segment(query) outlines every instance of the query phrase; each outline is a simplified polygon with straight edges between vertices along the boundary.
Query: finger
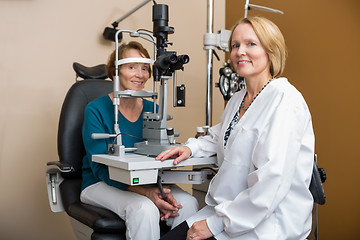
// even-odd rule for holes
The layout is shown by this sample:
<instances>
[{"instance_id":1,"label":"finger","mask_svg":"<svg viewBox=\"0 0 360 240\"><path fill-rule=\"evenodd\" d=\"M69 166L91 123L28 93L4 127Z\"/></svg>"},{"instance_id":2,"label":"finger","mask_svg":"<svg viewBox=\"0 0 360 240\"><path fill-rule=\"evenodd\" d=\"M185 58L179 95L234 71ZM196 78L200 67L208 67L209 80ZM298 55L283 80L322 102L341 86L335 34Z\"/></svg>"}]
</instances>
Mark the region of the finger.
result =
<instances>
[{"instance_id":1,"label":"finger","mask_svg":"<svg viewBox=\"0 0 360 240\"><path fill-rule=\"evenodd\" d=\"M187 233L187 237L186 240L194 240L195 236L195 234L191 232L190 233L190 229Z\"/></svg>"},{"instance_id":2,"label":"finger","mask_svg":"<svg viewBox=\"0 0 360 240\"><path fill-rule=\"evenodd\" d=\"M171 189L164 187L163 190L165 194L165 196L164 200L169 203L175 207L177 207L178 204L177 203L171 192Z\"/></svg>"},{"instance_id":3,"label":"finger","mask_svg":"<svg viewBox=\"0 0 360 240\"><path fill-rule=\"evenodd\" d=\"M171 193L167 194L166 195L166 201L175 207L179 208L178 207L179 205L176 200Z\"/></svg>"},{"instance_id":4,"label":"finger","mask_svg":"<svg viewBox=\"0 0 360 240\"><path fill-rule=\"evenodd\" d=\"M188 159L191 155L191 149L185 146L184 145L181 149L181 151L179 151L178 155L179 155L176 159L175 157L174 163L175 165L186 159Z\"/></svg>"},{"instance_id":5,"label":"finger","mask_svg":"<svg viewBox=\"0 0 360 240\"><path fill-rule=\"evenodd\" d=\"M171 188L170 190L169 186L165 187L163 187L163 189L164 193L169 194L171 194Z\"/></svg>"},{"instance_id":6,"label":"finger","mask_svg":"<svg viewBox=\"0 0 360 240\"><path fill-rule=\"evenodd\" d=\"M160 153L155 159L158 160L165 160L174 155L178 153L179 152L178 147L173 147Z\"/></svg>"},{"instance_id":7,"label":"finger","mask_svg":"<svg viewBox=\"0 0 360 240\"><path fill-rule=\"evenodd\" d=\"M171 216L172 212L171 211L167 211L167 212L164 217L166 219L167 219Z\"/></svg>"},{"instance_id":8,"label":"finger","mask_svg":"<svg viewBox=\"0 0 360 240\"><path fill-rule=\"evenodd\" d=\"M161 211L160 209L160 218L162 221L167 219L169 217L167 216L166 215L168 211L163 211L165 210Z\"/></svg>"},{"instance_id":9,"label":"finger","mask_svg":"<svg viewBox=\"0 0 360 240\"><path fill-rule=\"evenodd\" d=\"M176 165L180 163L182 161L188 158L188 157L184 155L181 155L175 159L173 163L175 164L173 165Z\"/></svg>"},{"instance_id":10,"label":"finger","mask_svg":"<svg viewBox=\"0 0 360 240\"><path fill-rule=\"evenodd\" d=\"M164 219L172 218L176 217L180 215L178 212L170 211L165 211L161 212L162 216L161 214L161 220L166 220Z\"/></svg>"},{"instance_id":11,"label":"finger","mask_svg":"<svg viewBox=\"0 0 360 240\"><path fill-rule=\"evenodd\" d=\"M168 150L164 152L159 155L154 159L162 161L166 160L172 156L174 154L169 150Z\"/></svg>"},{"instance_id":12,"label":"finger","mask_svg":"<svg viewBox=\"0 0 360 240\"><path fill-rule=\"evenodd\" d=\"M169 151L167 150L162 152L154 159L159 160L163 159L163 156Z\"/></svg>"},{"instance_id":13,"label":"finger","mask_svg":"<svg viewBox=\"0 0 360 240\"><path fill-rule=\"evenodd\" d=\"M159 201L159 206L158 208L163 211L178 211L178 208L177 208L164 200L160 200L162 201Z\"/></svg>"}]
</instances>

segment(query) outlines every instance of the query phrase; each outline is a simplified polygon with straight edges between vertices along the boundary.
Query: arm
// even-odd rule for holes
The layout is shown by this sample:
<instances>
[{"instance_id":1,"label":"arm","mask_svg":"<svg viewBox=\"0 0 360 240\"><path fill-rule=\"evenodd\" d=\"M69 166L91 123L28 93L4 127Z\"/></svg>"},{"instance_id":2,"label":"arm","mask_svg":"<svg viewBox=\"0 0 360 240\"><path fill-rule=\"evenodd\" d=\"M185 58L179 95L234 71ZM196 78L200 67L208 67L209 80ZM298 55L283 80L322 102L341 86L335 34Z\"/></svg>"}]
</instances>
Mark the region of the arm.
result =
<instances>
[{"instance_id":1,"label":"arm","mask_svg":"<svg viewBox=\"0 0 360 240\"><path fill-rule=\"evenodd\" d=\"M208 157L216 154L217 147L216 144L218 138L218 134L221 128L221 123L209 129L209 135L201 137L197 139L193 138L188 139L185 146L181 146L173 147L168 150L166 150L159 154L155 159L163 161L171 157L175 157L174 161L174 165L175 165L186 159L187 159L191 156L202 157Z\"/></svg>"},{"instance_id":2,"label":"arm","mask_svg":"<svg viewBox=\"0 0 360 240\"><path fill-rule=\"evenodd\" d=\"M110 185L118 188L124 191L128 186L128 185L115 181L114 181L109 178L108 167L102 164L91 161L91 156L95 154L103 154L107 153L107 147L109 143L112 143L112 139L97 139L95 140L91 138L91 133L106 133L110 130L107 129L106 116L95 107L91 106L87 106L85 110L84 122L83 124L82 131L83 141L87 156L86 156L84 164L88 164L94 176L98 179Z\"/></svg>"}]
</instances>

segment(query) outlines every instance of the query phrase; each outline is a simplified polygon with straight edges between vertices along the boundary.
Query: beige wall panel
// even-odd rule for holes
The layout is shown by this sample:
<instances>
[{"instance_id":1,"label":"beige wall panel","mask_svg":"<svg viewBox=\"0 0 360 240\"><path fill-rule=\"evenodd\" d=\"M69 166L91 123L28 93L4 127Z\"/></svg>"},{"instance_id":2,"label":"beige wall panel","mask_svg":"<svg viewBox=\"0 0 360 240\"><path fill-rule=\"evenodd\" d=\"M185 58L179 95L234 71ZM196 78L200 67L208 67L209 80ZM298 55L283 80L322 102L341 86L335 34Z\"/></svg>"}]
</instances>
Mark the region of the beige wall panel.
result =
<instances>
[{"instance_id":1,"label":"beige wall panel","mask_svg":"<svg viewBox=\"0 0 360 240\"><path fill-rule=\"evenodd\" d=\"M102 30L143 1L111 0L102 1L92 0L65 0L61 1L49 0L0 0L0 174L0 210L1 214L0 239L14 240L21 239L75 239L67 216L63 213L51 213L48 203L44 175L46 162L57 160L56 138L60 108L66 93L75 80L75 75L72 69L72 63L76 61L89 66L105 63L109 54L114 48L114 44L102 39ZM180 54L188 54L191 59L183 74L179 73L179 83L185 83L187 88L186 97L187 108L169 109L174 116L174 120L168 124L181 132L181 138L177 141L184 141L195 134L195 127L205 125L206 54L203 48L202 36L206 31L206 0L196 1L185 0L179 1L156 1L169 6L170 16L169 26L175 27L175 34L169 36L169 40L175 44L168 50L175 50ZM152 30L151 2L118 25L123 29L133 29L144 28ZM224 28L225 0L220 0L215 2L215 30ZM222 99L216 88L214 94L214 118L216 123L223 108ZM214 69L214 82L218 76ZM216 69L221 63L214 63Z\"/></svg>"}]
</instances>

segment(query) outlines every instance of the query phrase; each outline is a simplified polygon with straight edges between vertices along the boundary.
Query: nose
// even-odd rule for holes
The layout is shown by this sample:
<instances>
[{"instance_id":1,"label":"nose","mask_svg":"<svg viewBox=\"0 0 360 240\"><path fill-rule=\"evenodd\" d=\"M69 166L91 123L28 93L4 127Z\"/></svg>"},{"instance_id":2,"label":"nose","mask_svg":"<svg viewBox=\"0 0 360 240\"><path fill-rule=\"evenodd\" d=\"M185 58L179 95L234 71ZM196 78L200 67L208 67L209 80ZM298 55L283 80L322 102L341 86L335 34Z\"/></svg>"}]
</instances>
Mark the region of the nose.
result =
<instances>
[{"instance_id":1,"label":"nose","mask_svg":"<svg viewBox=\"0 0 360 240\"><path fill-rule=\"evenodd\" d=\"M144 77L144 73L142 68L140 67L136 67L135 72L135 76L139 78L143 78Z\"/></svg>"},{"instance_id":2,"label":"nose","mask_svg":"<svg viewBox=\"0 0 360 240\"><path fill-rule=\"evenodd\" d=\"M246 55L246 48L243 44L239 46L236 53L238 56L242 56Z\"/></svg>"}]
</instances>

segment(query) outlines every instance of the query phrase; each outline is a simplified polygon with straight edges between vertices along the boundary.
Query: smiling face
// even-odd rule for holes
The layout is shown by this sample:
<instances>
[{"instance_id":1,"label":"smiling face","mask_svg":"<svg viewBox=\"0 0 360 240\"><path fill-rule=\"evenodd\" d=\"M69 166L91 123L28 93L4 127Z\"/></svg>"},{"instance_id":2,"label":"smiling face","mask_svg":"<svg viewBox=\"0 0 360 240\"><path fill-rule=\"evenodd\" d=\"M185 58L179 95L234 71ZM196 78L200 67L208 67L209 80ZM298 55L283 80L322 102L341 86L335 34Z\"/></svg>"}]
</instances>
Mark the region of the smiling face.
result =
<instances>
[{"instance_id":1,"label":"smiling face","mask_svg":"<svg viewBox=\"0 0 360 240\"><path fill-rule=\"evenodd\" d=\"M234 30L232 36L231 42L231 46L230 59L236 72L241 76L245 77L245 79L258 78L271 79L270 69L270 65L269 58L265 50L251 25L247 23L240 23Z\"/></svg>"},{"instance_id":2,"label":"smiling face","mask_svg":"<svg viewBox=\"0 0 360 240\"><path fill-rule=\"evenodd\" d=\"M127 63L120 66L119 70L120 90L133 90L138 91L143 89L150 75L149 71L150 65L145 63ZM139 50L135 49L129 49L124 52L123 57L124 58L143 58L146 57L142 54L141 54Z\"/></svg>"}]
</instances>

